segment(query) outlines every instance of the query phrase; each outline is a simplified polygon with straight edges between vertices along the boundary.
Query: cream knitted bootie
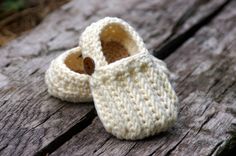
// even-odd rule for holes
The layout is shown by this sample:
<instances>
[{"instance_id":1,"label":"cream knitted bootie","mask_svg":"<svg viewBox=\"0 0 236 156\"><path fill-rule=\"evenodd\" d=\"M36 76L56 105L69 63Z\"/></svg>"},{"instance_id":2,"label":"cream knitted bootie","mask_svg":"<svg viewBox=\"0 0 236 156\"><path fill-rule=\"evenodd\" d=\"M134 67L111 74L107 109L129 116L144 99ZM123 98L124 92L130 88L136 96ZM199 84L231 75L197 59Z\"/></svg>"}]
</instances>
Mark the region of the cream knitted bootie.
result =
<instances>
[{"instance_id":1,"label":"cream knitted bootie","mask_svg":"<svg viewBox=\"0 0 236 156\"><path fill-rule=\"evenodd\" d=\"M90 80L90 85L95 105L98 115L106 130L116 136L116 138L133 140L140 139L151 136L163 131L172 126L177 117L177 97L169 82L166 74L167 70L163 62L150 55L145 47L143 42L139 35L134 30L131 26L122 20L117 18L107 17L99 21L90 25L82 34L80 41L84 63L85 71L91 75Z\"/></svg>"},{"instance_id":2,"label":"cream knitted bootie","mask_svg":"<svg viewBox=\"0 0 236 156\"><path fill-rule=\"evenodd\" d=\"M47 85L48 89L48 91L51 95L66 101L73 102L85 102L92 101L92 96L90 91L89 82L89 77L88 75L84 73L83 64L83 60L81 55L81 51L80 47L76 47L78 48L71 49L62 54L52 61L49 68L46 72L45 77L45 81Z\"/></svg>"}]
</instances>

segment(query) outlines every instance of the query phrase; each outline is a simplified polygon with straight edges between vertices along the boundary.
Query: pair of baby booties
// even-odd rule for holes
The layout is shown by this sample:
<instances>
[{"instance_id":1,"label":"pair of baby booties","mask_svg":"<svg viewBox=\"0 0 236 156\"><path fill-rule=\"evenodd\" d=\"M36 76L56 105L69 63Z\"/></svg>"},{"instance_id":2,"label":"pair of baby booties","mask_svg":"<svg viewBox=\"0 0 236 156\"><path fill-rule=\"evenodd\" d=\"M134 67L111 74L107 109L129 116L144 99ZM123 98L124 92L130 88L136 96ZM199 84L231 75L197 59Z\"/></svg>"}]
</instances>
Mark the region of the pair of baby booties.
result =
<instances>
[{"instance_id":1,"label":"pair of baby booties","mask_svg":"<svg viewBox=\"0 0 236 156\"><path fill-rule=\"evenodd\" d=\"M69 50L62 54L52 61L49 68L46 73L45 80L48 87L48 93L65 101L76 102L81 102L94 101L95 107L98 115L106 131L120 139L135 140L145 138L167 130L176 121L177 115L177 97L168 80L168 70L164 62L152 56L145 47L143 40L129 24L118 18L107 17L89 25L82 34L79 43L80 47Z\"/></svg>"}]
</instances>

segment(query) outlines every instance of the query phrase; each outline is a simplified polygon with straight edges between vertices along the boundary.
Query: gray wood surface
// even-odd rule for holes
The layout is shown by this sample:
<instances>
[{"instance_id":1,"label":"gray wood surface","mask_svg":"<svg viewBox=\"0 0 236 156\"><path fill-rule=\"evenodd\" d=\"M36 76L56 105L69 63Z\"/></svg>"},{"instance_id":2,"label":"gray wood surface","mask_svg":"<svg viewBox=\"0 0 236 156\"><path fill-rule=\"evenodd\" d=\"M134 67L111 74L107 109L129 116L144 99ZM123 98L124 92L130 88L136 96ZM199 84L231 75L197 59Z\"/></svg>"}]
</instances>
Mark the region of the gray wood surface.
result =
<instances>
[{"instance_id":1,"label":"gray wood surface","mask_svg":"<svg viewBox=\"0 0 236 156\"><path fill-rule=\"evenodd\" d=\"M236 29L235 25L236 14L235 10L236 4L234 1L217 17L208 25L203 28L192 38L187 41L184 45L165 60L172 73L173 82L180 99L180 108L179 119L175 126L167 132L145 140L136 142L130 141L120 141L105 133L105 132L97 118L91 125L62 146L58 150L53 153L56 155L64 155L66 154L73 155L150 155L210 155L215 154L219 147L223 145L230 136L228 132L232 123L235 122L232 111L235 111L236 87L236 54L235 50L236 46Z\"/></svg>"},{"instance_id":2,"label":"gray wood surface","mask_svg":"<svg viewBox=\"0 0 236 156\"><path fill-rule=\"evenodd\" d=\"M0 138L0 155L44 155L52 153L52 155L173 155L213 155L217 150L231 136L227 133L235 117L231 113L235 111L236 80L235 75L236 66L235 39L236 34L235 23L236 13L234 8L236 7L235 1L230 2L223 11L213 11L223 4L227 0L198 0L194 1L184 0L158 0L152 1L130 0L126 1L92 0L74 0L67 4L50 15L35 29L0 49ZM87 25L105 16L118 16L130 22L138 31L151 51L159 49L154 54L158 56L163 56L161 50L167 47L171 47L168 53L174 53L169 56L164 54L165 61L172 72L172 82L180 98L180 108L179 119L175 126L167 132L151 138L135 142L117 140L105 131L97 117L92 103L83 103L75 104L64 102L49 96L44 83L44 73L51 60L66 50L77 45L80 34ZM214 16L210 16L207 20L214 19L208 26L206 22L196 25L205 17L213 13ZM193 31L185 33L195 26L200 29L195 36ZM170 42L175 40L186 42L181 47L181 43ZM186 39L180 38L183 33Z\"/></svg>"}]
</instances>

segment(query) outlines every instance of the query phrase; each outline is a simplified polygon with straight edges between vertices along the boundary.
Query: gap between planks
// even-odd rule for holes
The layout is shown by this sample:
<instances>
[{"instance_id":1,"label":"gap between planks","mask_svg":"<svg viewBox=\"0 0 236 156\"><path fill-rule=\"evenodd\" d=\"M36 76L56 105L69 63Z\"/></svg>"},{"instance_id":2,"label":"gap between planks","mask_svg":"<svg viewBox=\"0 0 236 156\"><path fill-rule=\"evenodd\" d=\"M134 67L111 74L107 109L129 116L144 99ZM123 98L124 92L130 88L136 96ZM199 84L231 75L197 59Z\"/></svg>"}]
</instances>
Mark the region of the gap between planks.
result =
<instances>
[{"instance_id":1,"label":"gap between planks","mask_svg":"<svg viewBox=\"0 0 236 156\"><path fill-rule=\"evenodd\" d=\"M205 4L203 3L194 3L193 6L188 9L186 11L180 18L176 23L177 24L173 27L172 32L168 38L163 42L161 47L154 50L153 53L154 56L160 59L165 59L170 55L176 51L182 45L192 37L203 27L209 23L212 20L220 13L221 13L225 6L229 4L232 0L226 0L226 1L213 10L208 14L200 19L197 23L193 25L182 33L177 35L175 35L176 29L185 23L187 19L193 16L194 12L196 12L199 7L200 6ZM79 122L70 128L65 132L59 136L42 149L38 151L34 154L35 156L48 155L52 153L69 140L75 135L76 135L89 126L93 121L97 115L96 114L95 108L94 108L86 114ZM198 4L195 8L194 5Z\"/></svg>"}]
</instances>

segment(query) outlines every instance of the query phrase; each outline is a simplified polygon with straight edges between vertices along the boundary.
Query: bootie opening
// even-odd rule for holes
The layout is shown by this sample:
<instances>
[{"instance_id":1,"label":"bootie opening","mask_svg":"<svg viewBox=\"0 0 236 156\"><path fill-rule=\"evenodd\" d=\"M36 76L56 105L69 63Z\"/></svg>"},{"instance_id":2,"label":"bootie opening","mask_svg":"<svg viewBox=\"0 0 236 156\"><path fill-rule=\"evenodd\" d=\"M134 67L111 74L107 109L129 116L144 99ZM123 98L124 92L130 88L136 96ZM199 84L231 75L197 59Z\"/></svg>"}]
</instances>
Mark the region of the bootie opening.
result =
<instances>
[{"instance_id":1,"label":"bootie opening","mask_svg":"<svg viewBox=\"0 0 236 156\"><path fill-rule=\"evenodd\" d=\"M110 63L114 62L121 59L129 56L134 54L138 52L138 46L137 46L135 41L131 38L130 34L126 31L124 29L121 25L113 23L112 23L103 28L103 30L101 34L100 33L100 38L103 52L107 62Z\"/></svg>"},{"instance_id":2,"label":"bootie opening","mask_svg":"<svg viewBox=\"0 0 236 156\"><path fill-rule=\"evenodd\" d=\"M76 53L72 53L65 58L65 63L68 68L73 71L78 73L82 74L86 73L84 71L83 61L82 54L78 52L79 53L74 52Z\"/></svg>"}]
</instances>

